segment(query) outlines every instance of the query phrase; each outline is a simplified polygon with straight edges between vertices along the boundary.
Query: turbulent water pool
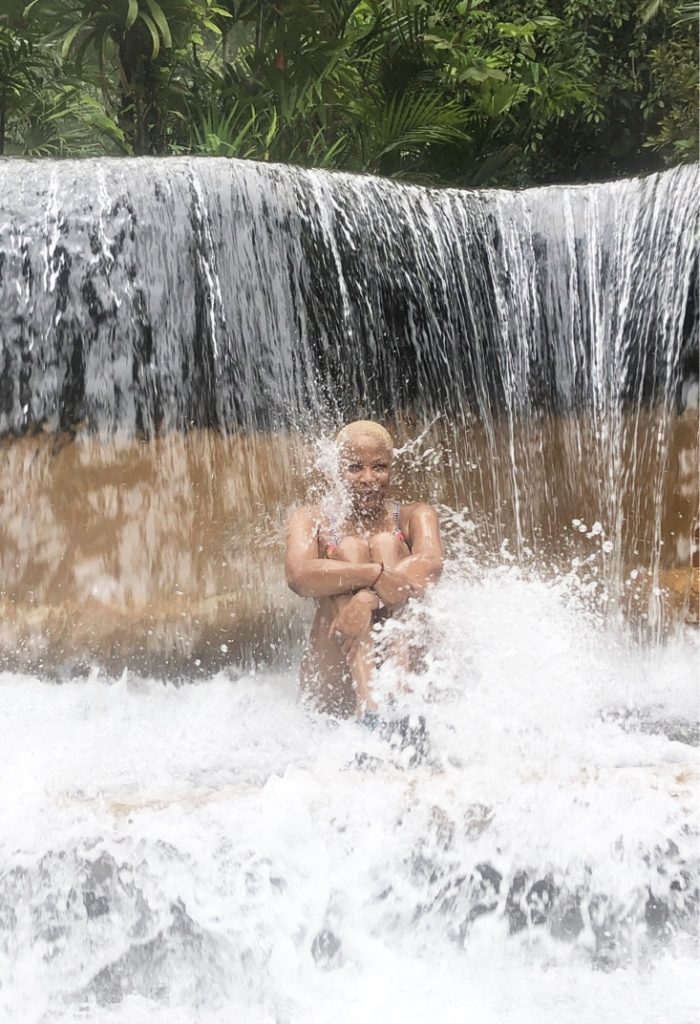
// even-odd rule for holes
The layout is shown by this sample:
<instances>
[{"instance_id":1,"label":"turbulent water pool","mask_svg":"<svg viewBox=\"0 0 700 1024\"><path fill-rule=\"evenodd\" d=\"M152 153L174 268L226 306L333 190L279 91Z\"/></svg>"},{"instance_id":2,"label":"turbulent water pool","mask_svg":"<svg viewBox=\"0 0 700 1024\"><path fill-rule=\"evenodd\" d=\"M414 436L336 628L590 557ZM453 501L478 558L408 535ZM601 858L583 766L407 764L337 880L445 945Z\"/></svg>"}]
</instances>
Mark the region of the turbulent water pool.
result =
<instances>
[{"instance_id":1,"label":"turbulent water pool","mask_svg":"<svg viewBox=\"0 0 700 1024\"><path fill-rule=\"evenodd\" d=\"M398 1022L693 1024L700 1013L700 980L697 969L698 879L698 694L696 638L689 633L652 652L638 648L584 607L569 581L547 582L505 566L468 579L455 574L437 588L419 626L432 636L432 655L401 710L424 716L431 743L425 758L350 721L337 722L298 704L294 665L277 673L222 673L202 683L176 686L127 674L111 681L98 674L57 683L17 673L0 675L0 745L4 772L0 796L0 1020L13 1024L92 1022L131 1024Z\"/></svg>"}]
</instances>

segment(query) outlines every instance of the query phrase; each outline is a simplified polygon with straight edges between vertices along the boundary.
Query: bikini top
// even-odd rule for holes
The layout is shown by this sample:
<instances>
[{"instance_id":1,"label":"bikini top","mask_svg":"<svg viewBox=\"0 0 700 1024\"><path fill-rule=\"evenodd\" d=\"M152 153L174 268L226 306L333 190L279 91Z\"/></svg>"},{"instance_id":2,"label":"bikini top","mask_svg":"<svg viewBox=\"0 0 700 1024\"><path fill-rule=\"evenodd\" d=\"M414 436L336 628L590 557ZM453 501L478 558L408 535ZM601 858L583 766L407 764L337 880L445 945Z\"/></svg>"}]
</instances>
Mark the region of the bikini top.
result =
<instances>
[{"instance_id":1,"label":"bikini top","mask_svg":"<svg viewBox=\"0 0 700 1024\"><path fill-rule=\"evenodd\" d=\"M329 536L329 540L325 547L325 557L332 557L341 540L340 525L336 519L330 521ZM393 534L401 541L406 542L406 539L400 527L400 511L401 507L399 502L394 502L393 519L394 523Z\"/></svg>"}]
</instances>

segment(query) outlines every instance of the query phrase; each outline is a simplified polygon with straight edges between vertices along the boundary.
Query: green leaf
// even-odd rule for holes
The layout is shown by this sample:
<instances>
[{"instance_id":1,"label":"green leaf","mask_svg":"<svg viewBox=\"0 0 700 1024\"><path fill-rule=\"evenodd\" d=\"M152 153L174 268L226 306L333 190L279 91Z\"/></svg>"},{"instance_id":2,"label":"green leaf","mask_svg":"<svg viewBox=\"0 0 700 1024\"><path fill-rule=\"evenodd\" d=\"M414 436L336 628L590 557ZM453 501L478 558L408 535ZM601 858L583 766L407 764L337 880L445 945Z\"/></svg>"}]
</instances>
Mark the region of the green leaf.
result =
<instances>
[{"instance_id":1,"label":"green leaf","mask_svg":"<svg viewBox=\"0 0 700 1024\"><path fill-rule=\"evenodd\" d=\"M149 30L152 41L152 48L151 59L155 60L160 52L160 38L155 24L149 16L142 11L140 11L139 16Z\"/></svg>"},{"instance_id":2,"label":"green leaf","mask_svg":"<svg viewBox=\"0 0 700 1024\"><path fill-rule=\"evenodd\" d=\"M480 84L484 82L490 77L486 70L473 67L469 67L459 75L459 81Z\"/></svg>"},{"instance_id":3,"label":"green leaf","mask_svg":"<svg viewBox=\"0 0 700 1024\"><path fill-rule=\"evenodd\" d=\"M84 27L86 23L81 21L79 24L70 29L64 38L61 48L61 57L65 60L77 35Z\"/></svg>"},{"instance_id":4,"label":"green leaf","mask_svg":"<svg viewBox=\"0 0 700 1024\"><path fill-rule=\"evenodd\" d=\"M543 15L533 19L532 24L536 27L546 28L545 29L558 27L562 24L561 19L555 16L547 15Z\"/></svg>"},{"instance_id":5,"label":"green leaf","mask_svg":"<svg viewBox=\"0 0 700 1024\"><path fill-rule=\"evenodd\" d=\"M128 32L134 24L138 16L139 9L138 0L128 0L128 6L127 15L125 23L125 32Z\"/></svg>"},{"instance_id":6,"label":"green leaf","mask_svg":"<svg viewBox=\"0 0 700 1024\"><path fill-rule=\"evenodd\" d=\"M639 16L642 24L644 24L652 20L663 6L663 0L650 0L642 9Z\"/></svg>"},{"instance_id":7,"label":"green leaf","mask_svg":"<svg viewBox=\"0 0 700 1024\"><path fill-rule=\"evenodd\" d=\"M338 138L323 155L320 161L319 166L324 168L329 166L333 161L336 156L342 149L348 139L347 132Z\"/></svg>"},{"instance_id":8,"label":"green leaf","mask_svg":"<svg viewBox=\"0 0 700 1024\"><path fill-rule=\"evenodd\" d=\"M681 25L686 22L697 22L700 18L700 10L698 7L697 3L682 3L678 9L679 18L674 22L674 26Z\"/></svg>"},{"instance_id":9,"label":"green leaf","mask_svg":"<svg viewBox=\"0 0 700 1024\"><path fill-rule=\"evenodd\" d=\"M75 67L79 74L82 73L83 62L87 51L97 36L97 30L94 30L87 34L80 44L76 52L75 59Z\"/></svg>"},{"instance_id":10,"label":"green leaf","mask_svg":"<svg viewBox=\"0 0 700 1024\"><path fill-rule=\"evenodd\" d=\"M31 0L31 2L24 8L22 17L26 19L28 15L31 10L36 4L41 2L41 0Z\"/></svg>"},{"instance_id":11,"label":"green leaf","mask_svg":"<svg viewBox=\"0 0 700 1024\"><path fill-rule=\"evenodd\" d=\"M162 37L163 43L166 48L172 48L172 38L168 22L161 7L156 0L145 0L150 11L154 21Z\"/></svg>"},{"instance_id":12,"label":"green leaf","mask_svg":"<svg viewBox=\"0 0 700 1024\"><path fill-rule=\"evenodd\" d=\"M489 105L489 113L494 116L498 116L506 111L511 107L515 100L520 97L521 91L518 85L508 84L502 86L495 90L490 99Z\"/></svg>"},{"instance_id":13,"label":"green leaf","mask_svg":"<svg viewBox=\"0 0 700 1024\"><path fill-rule=\"evenodd\" d=\"M268 149L277 132L278 124L277 108L273 108L273 112L270 126L265 136L264 143L265 141L265 148Z\"/></svg>"}]
</instances>

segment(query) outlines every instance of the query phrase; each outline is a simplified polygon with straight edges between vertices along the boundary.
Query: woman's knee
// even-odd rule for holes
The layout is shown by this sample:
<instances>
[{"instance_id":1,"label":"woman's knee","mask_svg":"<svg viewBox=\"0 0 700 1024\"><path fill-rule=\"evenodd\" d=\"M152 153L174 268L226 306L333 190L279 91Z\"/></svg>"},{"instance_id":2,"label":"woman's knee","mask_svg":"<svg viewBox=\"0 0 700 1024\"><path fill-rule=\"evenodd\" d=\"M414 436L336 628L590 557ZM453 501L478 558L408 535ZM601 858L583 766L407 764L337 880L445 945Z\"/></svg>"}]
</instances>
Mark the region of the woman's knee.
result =
<instances>
[{"instance_id":1,"label":"woman's knee","mask_svg":"<svg viewBox=\"0 0 700 1024\"><path fill-rule=\"evenodd\" d=\"M359 537L345 537L339 542L333 556L337 559L350 562L366 562L370 560L370 545L367 539Z\"/></svg>"},{"instance_id":2,"label":"woman's knee","mask_svg":"<svg viewBox=\"0 0 700 1024\"><path fill-rule=\"evenodd\" d=\"M390 564L399 560L405 555L403 541L394 533L390 531L384 531L371 537L369 543L369 552L370 560L382 562L386 564Z\"/></svg>"}]
</instances>

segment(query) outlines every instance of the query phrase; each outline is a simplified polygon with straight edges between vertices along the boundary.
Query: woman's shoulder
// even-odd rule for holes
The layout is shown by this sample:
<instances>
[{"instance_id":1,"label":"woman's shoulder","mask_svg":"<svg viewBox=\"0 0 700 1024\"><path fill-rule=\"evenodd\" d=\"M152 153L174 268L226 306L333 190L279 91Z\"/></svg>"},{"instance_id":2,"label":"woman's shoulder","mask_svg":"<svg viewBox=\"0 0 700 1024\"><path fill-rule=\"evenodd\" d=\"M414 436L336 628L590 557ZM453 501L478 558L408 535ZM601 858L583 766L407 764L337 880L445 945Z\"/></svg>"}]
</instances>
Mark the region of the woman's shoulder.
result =
<instances>
[{"instance_id":1,"label":"woman's shoulder","mask_svg":"<svg viewBox=\"0 0 700 1024\"><path fill-rule=\"evenodd\" d=\"M303 526L318 526L321 522L323 518L322 512L319 505L301 505L292 509L289 515L289 524Z\"/></svg>"},{"instance_id":2,"label":"woman's shoulder","mask_svg":"<svg viewBox=\"0 0 700 1024\"><path fill-rule=\"evenodd\" d=\"M420 525L428 521L437 519L437 512L429 503L422 501L413 501L415 502L400 503L399 524L403 532L407 538L411 537L413 527L420 528Z\"/></svg>"},{"instance_id":3,"label":"woman's shoulder","mask_svg":"<svg viewBox=\"0 0 700 1024\"><path fill-rule=\"evenodd\" d=\"M415 516L438 515L433 506L424 501L415 501L413 502L401 503L400 507L402 515L406 515L410 519Z\"/></svg>"}]
</instances>

